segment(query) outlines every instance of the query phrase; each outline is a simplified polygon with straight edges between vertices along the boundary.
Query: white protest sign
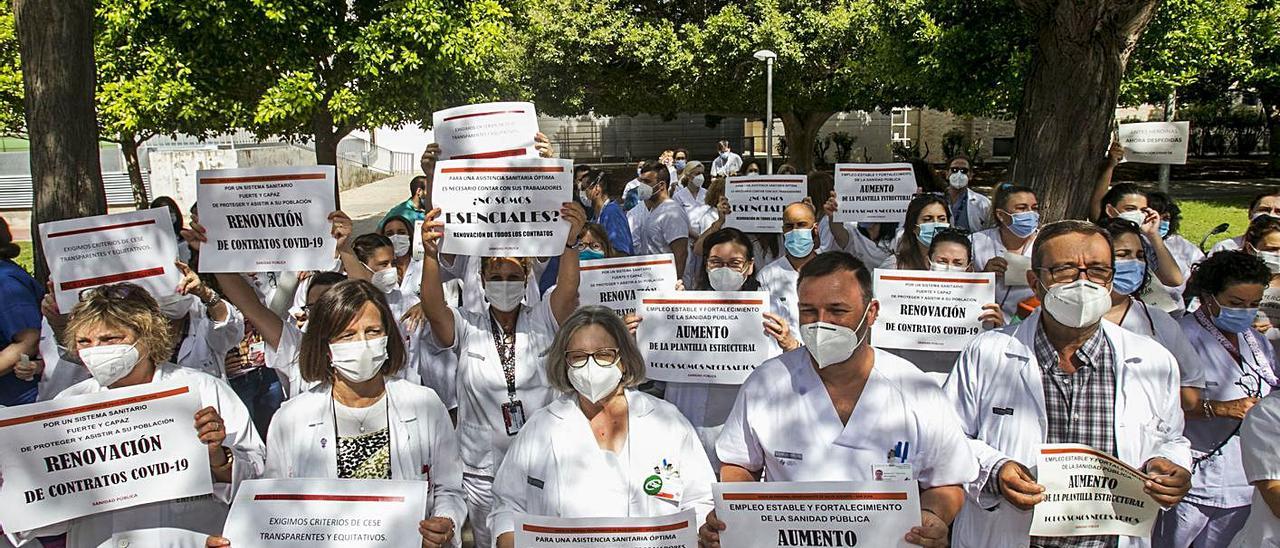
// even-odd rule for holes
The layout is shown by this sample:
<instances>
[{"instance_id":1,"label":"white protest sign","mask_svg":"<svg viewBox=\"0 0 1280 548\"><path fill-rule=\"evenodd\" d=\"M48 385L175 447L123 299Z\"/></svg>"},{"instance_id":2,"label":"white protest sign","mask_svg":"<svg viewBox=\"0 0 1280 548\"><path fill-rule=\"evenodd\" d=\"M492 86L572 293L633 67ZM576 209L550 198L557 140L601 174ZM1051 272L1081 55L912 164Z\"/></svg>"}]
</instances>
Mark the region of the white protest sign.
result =
<instances>
[{"instance_id":1,"label":"white protest sign","mask_svg":"<svg viewBox=\"0 0 1280 548\"><path fill-rule=\"evenodd\" d=\"M755 233L782 233L782 214L787 205L802 201L807 195L807 177L803 175L750 175L746 176L729 177L726 182L725 195L730 205L731 211L725 222L724 226Z\"/></svg>"},{"instance_id":2,"label":"white protest sign","mask_svg":"<svg viewBox=\"0 0 1280 548\"><path fill-rule=\"evenodd\" d=\"M610 518L559 518L518 514L515 518L515 546L522 548L558 548L570 544L578 548L697 548L697 525L696 513L692 509L674 514L652 517Z\"/></svg>"},{"instance_id":3,"label":"white protest sign","mask_svg":"<svg viewBox=\"0 0 1280 548\"><path fill-rule=\"evenodd\" d=\"M0 505L7 510L0 514L0 523L6 531L21 532L80 517L149 503L209 494L212 490L207 447L197 439L193 418L200 404L198 396L190 387L170 381L125 387L0 410L0 469L4 478L0 490Z\"/></svg>"},{"instance_id":4,"label":"white protest sign","mask_svg":"<svg viewBox=\"0 0 1280 548\"><path fill-rule=\"evenodd\" d=\"M209 534L176 528L162 527L116 532L108 539L98 545L98 548L126 548L130 546L145 547L186 548L206 548Z\"/></svg>"},{"instance_id":5,"label":"white protest sign","mask_svg":"<svg viewBox=\"0 0 1280 548\"><path fill-rule=\"evenodd\" d=\"M1026 274L1031 268L1031 257L1015 252L1006 251L1001 256L1005 259L1007 266L1003 276L1003 283L1008 287L1028 287L1028 283Z\"/></svg>"},{"instance_id":6,"label":"white protest sign","mask_svg":"<svg viewBox=\"0 0 1280 548\"><path fill-rule=\"evenodd\" d=\"M417 524L431 512L428 496L429 483L422 481L305 478L248 480L240 484L226 521L223 534L234 546L297 548L331 547L394 548L420 545L422 541Z\"/></svg>"},{"instance_id":7,"label":"white protest sign","mask_svg":"<svg viewBox=\"0 0 1280 548\"><path fill-rule=\"evenodd\" d=\"M1144 484L1149 478L1141 472L1111 456L1081 444L1042 444L1038 458L1037 482L1045 488L1044 500L1035 506L1030 534L1034 536L1058 536L1121 535L1150 538L1160 506L1144 491Z\"/></svg>"},{"instance_id":8,"label":"white protest sign","mask_svg":"<svg viewBox=\"0 0 1280 548\"><path fill-rule=\"evenodd\" d=\"M580 262L580 283L579 300L580 306L603 305L623 315L635 313L637 304L637 292L674 290L676 283L676 273L674 257L670 254L661 254L586 260Z\"/></svg>"},{"instance_id":9,"label":"white protest sign","mask_svg":"<svg viewBox=\"0 0 1280 548\"><path fill-rule=\"evenodd\" d=\"M1171 314L1185 310L1185 306L1180 302L1176 302L1166 287L1157 280L1153 278L1138 295L1140 300L1147 305L1164 311ZM1263 312L1268 312L1270 302L1271 306L1269 314L1280 309L1275 306L1280 304L1280 291L1272 293L1272 289L1268 289L1264 293L1260 308ZM1267 298L1270 293L1271 299Z\"/></svg>"},{"instance_id":10,"label":"white protest sign","mask_svg":"<svg viewBox=\"0 0 1280 548\"><path fill-rule=\"evenodd\" d=\"M137 284L156 297L174 294L182 276L175 264L177 257L176 240L167 208L161 207L146 210L41 223L38 227L59 310L67 314L78 301L80 291L102 285L125 282Z\"/></svg>"},{"instance_id":11,"label":"white protest sign","mask_svg":"<svg viewBox=\"0 0 1280 548\"><path fill-rule=\"evenodd\" d=\"M413 227L412 244L412 259L416 261L421 261L425 255L425 249L421 238L422 226L425 221L421 220L416 220Z\"/></svg>"},{"instance_id":12,"label":"white protest sign","mask_svg":"<svg viewBox=\"0 0 1280 548\"><path fill-rule=\"evenodd\" d=\"M905 163L887 163L883 164L837 164L835 168L835 188L839 206L833 221L842 222L887 222L902 223L908 206L917 191L912 165Z\"/></svg>"},{"instance_id":13,"label":"white protest sign","mask_svg":"<svg viewBox=\"0 0 1280 548\"><path fill-rule=\"evenodd\" d=\"M535 157L539 155L534 146L535 135L539 130L534 104L526 102L499 102L461 106L433 113L433 134L441 150L439 160L462 159L480 159L514 157Z\"/></svg>"},{"instance_id":14,"label":"white protest sign","mask_svg":"<svg viewBox=\"0 0 1280 548\"><path fill-rule=\"evenodd\" d=\"M229 273L328 270L334 263L336 240L330 235L331 225L327 215L336 210L334 165L286 167L198 170L198 212L201 224L207 229L208 241L201 246L200 271Z\"/></svg>"},{"instance_id":15,"label":"white protest sign","mask_svg":"<svg viewBox=\"0 0 1280 548\"><path fill-rule=\"evenodd\" d=\"M885 270L877 268L874 272L874 294L880 304L879 314L873 327L871 339L875 346L881 348L940 351L955 351L963 349L971 339L983 330L979 318L983 305L994 302L994 273L982 273Z\"/></svg>"},{"instance_id":16,"label":"white protest sign","mask_svg":"<svg viewBox=\"0 0 1280 548\"><path fill-rule=\"evenodd\" d=\"M1186 164L1189 139L1189 122L1155 122L1120 124L1116 134L1125 151L1124 161L1129 162L1159 164Z\"/></svg>"},{"instance_id":17,"label":"white protest sign","mask_svg":"<svg viewBox=\"0 0 1280 548\"><path fill-rule=\"evenodd\" d=\"M560 256L565 249L569 226L559 215L562 204L572 200L572 160L560 159L525 158L490 160L456 160L437 162L432 204L443 210L438 220L444 223L443 253L478 256L529 257Z\"/></svg>"},{"instance_id":18,"label":"white protest sign","mask_svg":"<svg viewBox=\"0 0 1280 548\"><path fill-rule=\"evenodd\" d=\"M646 361L646 378L659 381L740 385L768 356L769 345L775 343L764 334L763 317L769 298L768 292L759 291L745 292L683 291L640 292L637 313L642 319L636 334L640 350Z\"/></svg>"},{"instance_id":19,"label":"white protest sign","mask_svg":"<svg viewBox=\"0 0 1280 548\"><path fill-rule=\"evenodd\" d=\"M922 525L918 484L914 481L868 481L864 482L764 482L716 483L712 484L716 516L727 525L720 535L721 546L738 548L760 548L782 546L852 546L909 547L904 538L910 529Z\"/></svg>"}]
</instances>

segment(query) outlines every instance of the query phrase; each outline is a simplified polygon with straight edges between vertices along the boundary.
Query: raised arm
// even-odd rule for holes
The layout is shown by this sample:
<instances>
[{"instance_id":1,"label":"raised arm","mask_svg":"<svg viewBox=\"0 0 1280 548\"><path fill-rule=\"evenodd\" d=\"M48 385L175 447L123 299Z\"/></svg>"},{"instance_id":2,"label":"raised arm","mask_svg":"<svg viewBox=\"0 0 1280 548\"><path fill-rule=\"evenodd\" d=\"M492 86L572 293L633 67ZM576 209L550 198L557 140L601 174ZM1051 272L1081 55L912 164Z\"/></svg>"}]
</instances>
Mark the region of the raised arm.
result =
<instances>
[{"instance_id":1,"label":"raised arm","mask_svg":"<svg viewBox=\"0 0 1280 548\"><path fill-rule=\"evenodd\" d=\"M437 343L443 348L451 348L455 342L455 316L446 303L440 272L439 250L443 237L443 222L436 220L441 212L439 208L434 208L426 214L420 236L424 250L420 291L420 306L425 314ZM576 261L574 270L576 276Z\"/></svg>"},{"instance_id":2,"label":"raised arm","mask_svg":"<svg viewBox=\"0 0 1280 548\"><path fill-rule=\"evenodd\" d=\"M569 226L565 248L561 254L556 285L549 297L550 305L557 324L564 322L578 307L580 278L578 250L574 249L587 218L584 210L578 203L564 202L560 211L562 218Z\"/></svg>"},{"instance_id":3,"label":"raised arm","mask_svg":"<svg viewBox=\"0 0 1280 548\"><path fill-rule=\"evenodd\" d=\"M349 216L340 210L329 213L328 219L331 223L331 235L338 241L335 250L335 257L339 259L348 278L353 279L371 280L373 273L361 263L352 250L349 241L353 226L352 221Z\"/></svg>"},{"instance_id":4,"label":"raised arm","mask_svg":"<svg viewBox=\"0 0 1280 548\"><path fill-rule=\"evenodd\" d=\"M274 348L278 346L282 331L282 324L284 320L273 312L259 300L255 291L244 279L241 274L229 273L218 273L214 275L223 291L223 296L235 306L253 326L262 337L264 342Z\"/></svg>"},{"instance_id":5,"label":"raised arm","mask_svg":"<svg viewBox=\"0 0 1280 548\"><path fill-rule=\"evenodd\" d=\"M1124 156L1124 150L1118 141L1113 141L1108 152L1107 161L1095 184L1090 203L1090 219L1098 219L1102 214L1102 199L1110 188L1114 171Z\"/></svg>"},{"instance_id":6,"label":"raised arm","mask_svg":"<svg viewBox=\"0 0 1280 548\"><path fill-rule=\"evenodd\" d=\"M832 190L827 201L823 205L830 230L833 236L838 249L842 250L847 249L852 236L842 222L835 221L834 217L838 210L838 202L835 191Z\"/></svg>"},{"instance_id":7,"label":"raised arm","mask_svg":"<svg viewBox=\"0 0 1280 548\"><path fill-rule=\"evenodd\" d=\"M1175 287L1183 284L1183 278L1180 267L1168 248L1159 233L1160 215L1153 210L1149 208L1143 210L1146 215L1141 230L1154 251L1157 267L1154 273L1159 281L1166 286Z\"/></svg>"},{"instance_id":8,"label":"raised arm","mask_svg":"<svg viewBox=\"0 0 1280 548\"><path fill-rule=\"evenodd\" d=\"M722 229L727 217L731 210L729 202L726 197L721 197L717 205L717 211L720 217L708 227L696 240L691 251L695 256L702 256L703 245L706 238Z\"/></svg>"}]
</instances>

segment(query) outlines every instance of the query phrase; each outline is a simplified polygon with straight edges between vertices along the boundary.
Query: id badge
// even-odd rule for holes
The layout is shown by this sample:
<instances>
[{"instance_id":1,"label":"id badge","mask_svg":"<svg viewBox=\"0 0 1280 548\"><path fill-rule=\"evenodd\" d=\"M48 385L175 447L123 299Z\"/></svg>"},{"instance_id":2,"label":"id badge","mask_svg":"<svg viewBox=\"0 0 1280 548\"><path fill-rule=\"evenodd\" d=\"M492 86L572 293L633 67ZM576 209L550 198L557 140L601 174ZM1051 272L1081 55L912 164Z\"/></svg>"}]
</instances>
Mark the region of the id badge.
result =
<instances>
[{"instance_id":1,"label":"id badge","mask_svg":"<svg viewBox=\"0 0 1280 548\"><path fill-rule=\"evenodd\" d=\"M514 400L502 404L502 408L505 426L508 436L516 436L525 423L525 415L521 400Z\"/></svg>"},{"instance_id":2,"label":"id badge","mask_svg":"<svg viewBox=\"0 0 1280 548\"><path fill-rule=\"evenodd\" d=\"M874 480L879 481L908 481L913 480L913 472L912 465L908 463L888 463L884 464L871 464Z\"/></svg>"}]
</instances>

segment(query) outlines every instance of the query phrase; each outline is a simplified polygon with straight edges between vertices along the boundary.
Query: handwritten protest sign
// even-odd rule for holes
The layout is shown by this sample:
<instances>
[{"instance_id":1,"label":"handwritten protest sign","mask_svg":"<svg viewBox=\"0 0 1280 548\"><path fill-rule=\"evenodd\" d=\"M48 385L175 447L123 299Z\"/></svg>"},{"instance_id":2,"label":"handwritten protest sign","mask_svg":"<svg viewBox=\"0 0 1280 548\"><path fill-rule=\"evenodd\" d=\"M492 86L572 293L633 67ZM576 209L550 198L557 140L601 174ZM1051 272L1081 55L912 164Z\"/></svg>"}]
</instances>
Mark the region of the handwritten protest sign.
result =
<instances>
[{"instance_id":1,"label":"handwritten protest sign","mask_svg":"<svg viewBox=\"0 0 1280 548\"><path fill-rule=\"evenodd\" d=\"M167 208L162 207L133 212L87 217L41 223L38 228L49 268L59 310L67 314L78 301L81 291L101 285L126 282L141 286L155 297L173 295L182 276L176 266L177 255L176 240Z\"/></svg>"},{"instance_id":2,"label":"handwritten protest sign","mask_svg":"<svg viewBox=\"0 0 1280 548\"><path fill-rule=\"evenodd\" d=\"M212 490L208 452L194 430L194 416L199 406L199 396L187 386L173 382L151 383L2 409L0 413L0 466L4 480L0 488L0 505L7 510L0 514L0 523L6 531L25 531L83 516L172 499L210 494Z\"/></svg>"},{"instance_id":3,"label":"handwritten protest sign","mask_svg":"<svg viewBox=\"0 0 1280 548\"><path fill-rule=\"evenodd\" d=\"M837 198L839 206L834 220L838 222L901 222L907 208L917 189L912 166L906 163L889 163L885 164L837 164L835 173Z\"/></svg>"},{"instance_id":4,"label":"handwritten protest sign","mask_svg":"<svg viewBox=\"0 0 1280 548\"><path fill-rule=\"evenodd\" d=\"M697 519L693 509L675 514L651 517L611 518L557 518L524 514L516 514L515 545L521 548L557 548L567 545L584 548L697 548Z\"/></svg>"},{"instance_id":5,"label":"handwritten protest sign","mask_svg":"<svg viewBox=\"0 0 1280 548\"><path fill-rule=\"evenodd\" d=\"M803 175L753 175L751 176L729 177L726 182L725 195L730 204L731 211L724 226L755 233L782 233L782 214L787 205L802 201L807 195L807 177Z\"/></svg>"},{"instance_id":6,"label":"handwritten protest sign","mask_svg":"<svg viewBox=\"0 0 1280 548\"><path fill-rule=\"evenodd\" d=\"M783 546L853 546L908 547L904 537L910 529L921 525L918 483L914 481L872 481L868 482L762 482L716 483L712 485L716 515L727 527L719 534L722 547L757 548Z\"/></svg>"},{"instance_id":7,"label":"handwritten protest sign","mask_svg":"<svg viewBox=\"0 0 1280 548\"><path fill-rule=\"evenodd\" d=\"M441 150L440 159L483 159L513 157L537 157L538 153L534 147L534 139L538 130L537 117L534 104L526 102L499 102L461 106L433 113L433 128L435 139Z\"/></svg>"},{"instance_id":8,"label":"handwritten protest sign","mask_svg":"<svg viewBox=\"0 0 1280 548\"><path fill-rule=\"evenodd\" d=\"M1045 499L1035 506L1030 534L1035 536L1123 535L1150 538L1160 507L1144 490L1146 475L1112 456L1079 444L1041 444L1036 479L1045 489Z\"/></svg>"},{"instance_id":9,"label":"handwritten protest sign","mask_svg":"<svg viewBox=\"0 0 1280 548\"><path fill-rule=\"evenodd\" d=\"M1120 124L1117 132L1118 140L1125 150L1125 162L1163 164L1186 164L1189 139L1189 122L1181 122L1152 122L1125 124Z\"/></svg>"},{"instance_id":10,"label":"handwritten protest sign","mask_svg":"<svg viewBox=\"0 0 1280 548\"><path fill-rule=\"evenodd\" d=\"M306 478L249 480L241 483L229 512L223 534L235 546L264 546L284 548L311 548L318 545L369 548L395 548L422 545L417 524L433 511L428 502L429 483L421 481Z\"/></svg>"},{"instance_id":11,"label":"handwritten protest sign","mask_svg":"<svg viewBox=\"0 0 1280 548\"><path fill-rule=\"evenodd\" d=\"M444 223L443 253L479 256L524 257L558 256L564 252L569 227L559 214L562 204L572 199L572 161L561 159L523 158L490 160L452 160L437 163L433 192L433 204L442 209L440 220Z\"/></svg>"},{"instance_id":12,"label":"handwritten protest sign","mask_svg":"<svg viewBox=\"0 0 1280 548\"><path fill-rule=\"evenodd\" d=\"M874 274L874 294L880 302L880 312L872 331L872 340L875 346L881 348L946 351L960 350L983 329L979 318L983 305L994 302L994 273L980 273L885 270L875 269Z\"/></svg>"},{"instance_id":13,"label":"handwritten protest sign","mask_svg":"<svg viewBox=\"0 0 1280 548\"><path fill-rule=\"evenodd\" d=\"M303 166L295 167L249 168L198 171L198 211L202 225L207 229L208 242L201 247L200 272L263 272L329 270L334 263L336 242L330 234L331 226L328 215L336 209L334 166Z\"/></svg>"},{"instance_id":14,"label":"handwritten protest sign","mask_svg":"<svg viewBox=\"0 0 1280 548\"><path fill-rule=\"evenodd\" d=\"M676 270L672 254L610 258L580 261L580 306L603 305L624 315L636 312L637 292L674 290L676 282Z\"/></svg>"},{"instance_id":15,"label":"handwritten protest sign","mask_svg":"<svg viewBox=\"0 0 1280 548\"><path fill-rule=\"evenodd\" d=\"M642 319L637 331L637 340L647 365L646 378L659 381L722 384L741 384L751 372L767 358L770 341L764 333L763 316L769 297L767 292L662 291L641 293L637 313Z\"/></svg>"}]
</instances>

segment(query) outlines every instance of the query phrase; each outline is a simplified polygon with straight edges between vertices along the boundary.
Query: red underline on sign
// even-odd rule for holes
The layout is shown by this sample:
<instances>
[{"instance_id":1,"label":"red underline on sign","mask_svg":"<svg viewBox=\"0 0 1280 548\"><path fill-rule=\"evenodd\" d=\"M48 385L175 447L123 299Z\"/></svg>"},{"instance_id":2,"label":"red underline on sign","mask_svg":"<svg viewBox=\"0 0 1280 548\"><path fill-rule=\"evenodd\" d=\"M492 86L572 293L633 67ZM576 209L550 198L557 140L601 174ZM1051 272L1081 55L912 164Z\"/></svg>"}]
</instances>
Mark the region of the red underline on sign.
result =
<instances>
[{"instance_id":1,"label":"red underline on sign","mask_svg":"<svg viewBox=\"0 0 1280 548\"><path fill-rule=\"evenodd\" d=\"M773 184L784 183L782 184L802 185L807 182L803 180L777 179L752 179L750 180L730 180L730 184L762 184L766 183Z\"/></svg>"},{"instance_id":2,"label":"red underline on sign","mask_svg":"<svg viewBox=\"0 0 1280 548\"><path fill-rule=\"evenodd\" d=\"M397 496L353 495L296 494L259 494L254 496L254 500L273 501L322 501L345 502L404 502L406 498Z\"/></svg>"},{"instance_id":3,"label":"red underline on sign","mask_svg":"<svg viewBox=\"0 0 1280 548\"><path fill-rule=\"evenodd\" d=\"M59 289L65 291L79 289L95 286L102 285L163 275L164 271L163 266L90 278L59 283Z\"/></svg>"},{"instance_id":4,"label":"red underline on sign","mask_svg":"<svg viewBox=\"0 0 1280 548\"><path fill-rule=\"evenodd\" d=\"M912 168L906 167L908 168L843 168L839 171L843 173L868 172L911 172Z\"/></svg>"},{"instance_id":5,"label":"red underline on sign","mask_svg":"<svg viewBox=\"0 0 1280 548\"><path fill-rule=\"evenodd\" d=\"M604 269L621 268L658 265L667 264L673 264L673 260L653 260L655 261L636 262L620 264L602 265L597 265L585 267L580 267L581 271L601 270Z\"/></svg>"},{"instance_id":6,"label":"red underline on sign","mask_svg":"<svg viewBox=\"0 0 1280 548\"><path fill-rule=\"evenodd\" d=\"M1104 459L1130 471L1145 480L1151 479L1145 473L1112 456L1092 449L1076 448L1050 448L1040 450L1042 455L1069 454L1086 454Z\"/></svg>"},{"instance_id":7,"label":"red underline on sign","mask_svg":"<svg viewBox=\"0 0 1280 548\"><path fill-rule=\"evenodd\" d=\"M98 232L149 225L153 225L156 222L153 218L148 220L136 221L109 225L71 230L48 234L46 238L52 238L75 235Z\"/></svg>"},{"instance_id":8,"label":"red underline on sign","mask_svg":"<svg viewBox=\"0 0 1280 548\"><path fill-rule=\"evenodd\" d=\"M71 415L136 404L143 402L157 400L190 392L190 387L183 386L178 388L157 392L102 402L7 419L0 422L0 428L21 424L46 420Z\"/></svg>"},{"instance_id":9,"label":"red underline on sign","mask_svg":"<svg viewBox=\"0 0 1280 548\"><path fill-rule=\"evenodd\" d=\"M558 534L595 534L614 533L618 534L635 533L653 533L674 531L691 527L688 521L671 524L652 526L618 527L554 527L529 524L524 524L522 529L528 532Z\"/></svg>"},{"instance_id":10,"label":"red underline on sign","mask_svg":"<svg viewBox=\"0 0 1280 548\"><path fill-rule=\"evenodd\" d=\"M447 174L452 173L559 173L564 172L564 167L462 167L457 168L444 168L440 171Z\"/></svg>"},{"instance_id":11,"label":"red underline on sign","mask_svg":"<svg viewBox=\"0 0 1280 548\"><path fill-rule=\"evenodd\" d=\"M785 501L814 500L907 500L907 493L879 492L819 492L817 493L726 493L722 495L725 500L764 501L764 500Z\"/></svg>"},{"instance_id":12,"label":"red underline on sign","mask_svg":"<svg viewBox=\"0 0 1280 548\"><path fill-rule=\"evenodd\" d=\"M645 304L730 304L753 305L759 305L763 304L763 300L694 300L672 299L645 299L641 301Z\"/></svg>"},{"instance_id":13,"label":"red underline on sign","mask_svg":"<svg viewBox=\"0 0 1280 548\"><path fill-rule=\"evenodd\" d=\"M523 155L525 151L524 147L517 149L512 149L490 152L468 154L452 156L450 159L488 159L512 157Z\"/></svg>"},{"instance_id":14,"label":"red underline on sign","mask_svg":"<svg viewBox=\"0 0 1280 548\"><path fill-rule=\"evenodd\" d=\"M297 174L261 175L237 177L226 177L204 178L199 181L200 184L235 184L259 182L273 182L307 180L323 180L327 178L327 174L323 173L299 173Z\"/></svg>"},{"instance_id":15,"label":"red underline on sign","mask_svg":"<svg viewBox=\"0 0 1280 548\"><path fill-rule=\"evenodd\" d=\"M456 115L444 118L442 121L446 122L455 120L468 118L502 114L522 114L526 112L523 110L509 110L507 111L498 111L474 113Z\"/></svg>"},{"instance_id":16,"label":"red underline on sign","mask_svg":"<svg viewBox=\"0 0 1280 548\"><path fill-rule=\"evenodd\" d=\"M946 283L981 284L987 284L991 282L986 279L959 279L941 278L915 277L896 275L883 275L879 278L883 280L898 281L933 282Z\"/></svg>"}]
</instances>

